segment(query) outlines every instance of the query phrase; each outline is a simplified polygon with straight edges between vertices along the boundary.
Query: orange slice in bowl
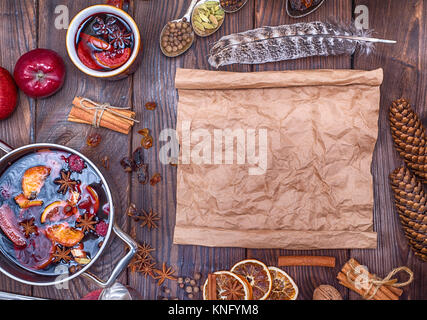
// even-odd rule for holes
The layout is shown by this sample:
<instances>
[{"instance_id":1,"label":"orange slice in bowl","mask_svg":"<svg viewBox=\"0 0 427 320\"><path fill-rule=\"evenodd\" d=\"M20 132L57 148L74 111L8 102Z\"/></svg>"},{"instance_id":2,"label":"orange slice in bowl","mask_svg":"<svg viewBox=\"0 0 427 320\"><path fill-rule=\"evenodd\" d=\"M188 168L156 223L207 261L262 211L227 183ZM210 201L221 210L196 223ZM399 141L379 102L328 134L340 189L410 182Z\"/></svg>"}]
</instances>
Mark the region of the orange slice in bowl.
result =
<instances>
[{"instance_id":1,"label":"orange slice in bowl","mask_svg":"<svg viewBox=\"0 0 427 320\"><path fill-rule=\"evenodd\" d=\"M267 299L272 289L272 278L267 266L263 263L257 260L253 259L246 259L235 264L230 271L245 278L250 285L252 289L253 297L254 300L263 300Z\"/></svg>"},{"instance_id":2,"label":"orange slice in bowl","mask_svg":"<svg viewBox=\"0 0 427 320\"><path fill-rule=\"evenodd\" d=\"M22 189L25 197L30 200L34 200L37 196L43 186L46 179L49 176L51 169L45 166L37 166L27 169L25 172L22 179Z\"/></svg>"},{"instance_id":3,"label":"orange slice in bowl","mask_svg":"<svg viewBox=\"0 0 427 320\"><path fill-rule=\"evenodd\" d=\"M298 296L299 291L297 286L291 277L285 272L279 268L270 266L268 268L271 274L273 281L272 289L268 298L268 300L296 300Z\"/></svg>"},{"instance_id":4,"label":"orange slice in bowl","mask_svg":"<svg viewBox=\"0 0 427 320\"><path fill-rule=\"evenodd\" d=\"M248 283L244 278L233 273L228 271L218 271L213 273L216 275L216 294L217 292L216 300L249 300L252 298L252 294L251 289ZM203 285L203 299L208 301L208 278Z\"/></svg>"},{"instance_id":5,"label":"orange slice in bowl","mask_svg":"<svg viewBox=\"0 0 427 320\"><path fill-rule=\"evenodd\" d=\"M66 223L54 225L46 229L46 236L53 241L58 243L66 247L73 247L83 239L84 233L80 230L75 229L71 227Z\"/></svg>"}]
</instances>

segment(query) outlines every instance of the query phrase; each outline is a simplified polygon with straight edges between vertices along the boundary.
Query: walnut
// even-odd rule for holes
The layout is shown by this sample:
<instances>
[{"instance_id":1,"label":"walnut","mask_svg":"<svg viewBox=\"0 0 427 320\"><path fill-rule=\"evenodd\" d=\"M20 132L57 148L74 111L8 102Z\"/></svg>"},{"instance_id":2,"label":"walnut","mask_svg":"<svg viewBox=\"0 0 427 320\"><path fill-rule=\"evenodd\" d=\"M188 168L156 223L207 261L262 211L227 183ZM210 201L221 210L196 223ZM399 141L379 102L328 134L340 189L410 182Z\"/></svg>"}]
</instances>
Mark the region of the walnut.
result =
<instances>
[{"instance_id":1,"label":"walnut","mask_svg":"<svg viewBox=\"0 0 427 320\"><path fill-rule=\"evenodd\" d=\"M341 295L338 290L334 287L329 285L320 285L314 290L313 295L313 300L343 300L342 296Z\"/></svg>"}]
</instances>

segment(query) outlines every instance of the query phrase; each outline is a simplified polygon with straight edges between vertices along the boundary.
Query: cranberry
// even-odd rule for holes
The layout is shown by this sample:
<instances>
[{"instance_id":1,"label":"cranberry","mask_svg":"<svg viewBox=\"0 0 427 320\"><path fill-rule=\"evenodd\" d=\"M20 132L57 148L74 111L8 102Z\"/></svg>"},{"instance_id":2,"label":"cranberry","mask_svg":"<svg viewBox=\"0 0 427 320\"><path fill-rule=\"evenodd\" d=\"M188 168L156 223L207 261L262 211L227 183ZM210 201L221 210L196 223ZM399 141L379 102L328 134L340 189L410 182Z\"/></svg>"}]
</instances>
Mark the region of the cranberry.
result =
<instances>
[{"instance_id":1,"label":"cranberry","mask_svg":"<svg viewBox=\"0 0 427 320\"><path fill-rule=\"evenodd\" d=\"M79 173L83 172L82 171L86 166L86 165L83 159L77 155L72 154L68 159L68 163L70 170Z\"/></svg>"},{"instance_id":2,"label":"cranberry","mask_svg":"<svg viewBox=\"0 0 427 320\"><path fill-rule=\"evenodd\" d=\"M108 226L109 226L106 222L102 221L101 221L97 224L96 225L96 232L98 235L103 237L106 236L106 235L108 231Z\"/></svg>"}]
</instances>

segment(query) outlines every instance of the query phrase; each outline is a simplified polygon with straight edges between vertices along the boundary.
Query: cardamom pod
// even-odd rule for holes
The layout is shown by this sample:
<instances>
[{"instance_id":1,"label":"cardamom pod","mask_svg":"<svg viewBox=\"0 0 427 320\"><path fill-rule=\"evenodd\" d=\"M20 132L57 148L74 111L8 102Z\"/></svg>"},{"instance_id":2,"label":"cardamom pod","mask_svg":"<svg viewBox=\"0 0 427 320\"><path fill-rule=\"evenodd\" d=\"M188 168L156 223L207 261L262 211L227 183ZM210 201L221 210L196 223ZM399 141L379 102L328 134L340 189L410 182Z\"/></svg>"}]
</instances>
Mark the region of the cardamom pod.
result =
<instances>
[{"instance_id":1,"label":"cardamom pod","mask_svg":"<svg viewBox=\"0 0 427 320\"><path fill-rule=\"evenodd\" d=\"M214 29L217 27L213 25L213 24L205 22L202 22L203 27L206 29Z\"/></svg>"},{"instance_id":2,"label":"cardamom pod","mask_svg":"<svg viewBox=\"0 0 427 320\"><path fill-rule=\"evenodd\" d=\"M209 17L209 19L215 26L215 28L218 24L218 22L214 15L211 14Z\"/></svg>"},{"instance_id":3,"label":"cardamom pod","mask_svg":"<svg viewBox=\"0 0 427 320\"><path fill-rule=\"evenodd\" d=\"M202 23L204 22L193 21L193 23L194 27L201 31L205 31L205 29Z\"/></svg>"},{"instance_id":4,"label":"cardamom pod","mask_svg":"<svg viewBox=\"0 0 427 320\"><path fill-rule=\"evenodd\" d=\"M203 22L205 22L209 23L210 21L208 17L204 14L200 12L198 13L200 14L198 14L200 18L201 18Z\"/></svg>"}]
</instances>

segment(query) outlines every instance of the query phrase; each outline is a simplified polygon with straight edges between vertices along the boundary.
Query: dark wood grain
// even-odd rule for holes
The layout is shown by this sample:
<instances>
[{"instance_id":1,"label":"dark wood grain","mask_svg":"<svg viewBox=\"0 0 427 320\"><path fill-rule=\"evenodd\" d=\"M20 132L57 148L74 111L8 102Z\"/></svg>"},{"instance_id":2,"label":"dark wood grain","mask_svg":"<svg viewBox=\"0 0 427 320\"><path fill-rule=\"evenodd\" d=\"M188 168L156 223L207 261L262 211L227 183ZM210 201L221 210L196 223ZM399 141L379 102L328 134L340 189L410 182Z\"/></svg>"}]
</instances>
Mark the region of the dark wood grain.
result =
<instances>
[{"instance_id":1,"label":"dark wood grain","mask_svg":"<svg viewBox=\"0 0 427 320\"><path fill-rule=\"evenodd\" d=\"M21 54L36 47L46 47L59 52L66 62L68 75L65 86L58 94L44 100L32 100L21 93L19 107L10 119L0 122L0 138L17 147L32 142L52 142L66 145L81 151L100 166L102 156L107 155L111 158L109 171L102 169L120 201L116 218L117 222L138 241L150 243L156 250L154 254L159 266L164 262L173 267L180 276L192 276L195 271L201 272L205 278L210 271L230 268L235 262L248 257L257 258L270 265L276 265L278 255L329 255L337 258L337 268L295 267L284 268L295 280L300 290L300 299L311 299L314 288L321 284L331 284L338 288L344 298L357 299L361 298L339 285L335 278L339 269L351 256L368 266L371 272L383 276L393 268L402 265L408 265L415 273L415 282L406 288L403 299L427 299L427 264L419 261L408 248L393 206L387 175L402 162L393 148L387 118L388 106L392 100L404 96L412 102L426 125L427 121L425 90L427 86L425 73L426 29L427 6L423 1L329 0L314 14L299 20L289 18L286 13L284 0L252 0L238 13L227 15L224 24L218 32L207 38L197 38L192 48L182 56L172 59L161 55L158 38L164 23L183 15L191 0L131 1L133 15L142 33L144 49L142 62L136 74L116 83L88 77L76 69L67 56L65 48L65 30L55 30L55 6L65 4L70 12L70 18L89 5L102 3L102 0L19 0L1 0L0 7L0 65L12 71L16 61ZM374 181L374 228L379 237L377 250L328 250L302 251L280 250L248 250L236 248L209 248L198 246L180 246L172 244L176 205L176 167L159 163L158 153L163 143L158 141L159 133L166 128L175 128L178 96L174 86L175 71L178 67L208 69L207 57L211 44L223 35L244 31L256 27L306 21L332 19L349 23L352 17L353 6L363 3L369 7L370 27L376 30L378 36L397 40L399 44L392 46L378 45L376 51L368 56L319 57L253 66L232 65L222 69L233 71L252 71L324 68L350 68L365 69L384 68L384 82L381 88L381 107L379 119L379 133L372 166ZM76 94L120 106L131 106L137 113L137 119L142 122L127 136L104 129L66 122L72 99ZM138 184L135 176L124 173L119 164L120 159L139 147L141 137L136 130L148 127L154 139L154 147L143 152L151 175L158 171L163 177L162 182L155 186ZM0 290L56 299L78 299L96 287L85 280L77 279L69 283L69 290L26 286L0 275ZM161 215L159 229L151 231L141 228L123 213L130 201L146 210L153 209ZM164 294L154 280L126 271L119 280L137 289L145 299L155 299ZM122 243L115 240L102 256L93 271L105 278L125 251ZM103 138L101 145L91 149L85 143L87 135L93 132L99 132ZM178 288L175 282L166 282L165 286L173 289L170 295L186 299L184 291ZM148 101L155 101L158 107L153 111L146 110L143 105Z\"/></svg>"},{"instance_id":2,"label":"dark wood grain","mask_svg":"<svg viewBox=\"0 0 427 320\"><path fill-rule=\"evenodd\" d=\"M425 123L427 115L425 91L426 87L427 76L424 71L425 66L426 34L426 18L427 6L424 1L388 1L386 6L383 2L356 0L356 5L362 4L368 6L370 27L375 30L377 36L398 41L396 45L377 45L374 53L368 56L355 56L354 67L358 69L372 69L380 67L384 68L384 81L381 87L381 100L378 124L379 130L378 138L373 158L372 171L374 182L374 227L378 234L378 248L374 250L351 250L351 255L368 267L371 272L383 277L394 268L404 265L414 271L415 282L405 289L403 298L412 299L427 299L427 264L415 257L409 248L403 234L397 214L394 207L389 181L389 174L403 163L394 149L388 119L389 107L392 101L402 97L407 98L412 104ZM405 21L404 26L391 22L390 16L398 16L401 21ZM355 294L351 293L351 298L360 298ZM404 275L401 280L406 280Z\"/></svg>"},{"instance_id":3,"label":"dark wood grain","mask_svg":"<svg viewBox=\"0 0 427 320\"><path fill-rule=\"evenodd\" d=\"M16 62L22 54L29 50L36 48L37 44L37 33L36 29L37 13L37 6L35 0L27 0L23 1L0 1L0 65L12 74ZM19 104L17 108L9 119L0 121L0 139L5 141L13 147L17 147L33 142L33 133L35 113L35 104L34 100L28 98L20 91L19 97ZM1 274L0 277L0 287L3 291L20 293L25 294L32 294L31 287L14 281Z\"/></svg>"}]
</instances>

